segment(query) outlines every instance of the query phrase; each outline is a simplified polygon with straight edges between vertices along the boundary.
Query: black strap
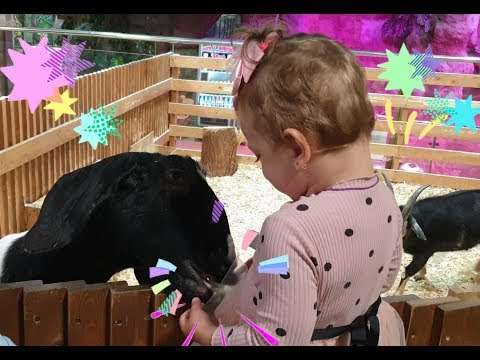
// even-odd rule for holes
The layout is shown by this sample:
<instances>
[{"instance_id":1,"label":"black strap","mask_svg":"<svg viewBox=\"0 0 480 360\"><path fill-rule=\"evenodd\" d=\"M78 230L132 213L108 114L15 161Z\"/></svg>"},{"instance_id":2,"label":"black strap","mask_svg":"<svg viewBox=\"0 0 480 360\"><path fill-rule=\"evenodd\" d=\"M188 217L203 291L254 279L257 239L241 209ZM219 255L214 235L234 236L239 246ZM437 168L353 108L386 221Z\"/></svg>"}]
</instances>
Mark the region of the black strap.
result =
<instances>
[{"instance_id":1,"label":"black strap","mask_svg":"<svg viewBox=\"0 0 480 360\"><path fill-rule=\"evenodd\" d=\"M373 305L371 305L365 314L357 317L350 325L339 327L333 327L321 329L314 329L312 336L311 341L328 339L336 337L350 331L351 335L351 342L352 346L357 346L361 345L368 346L377 346L379 338L379 322L377 314L381 301L381 297L379 297Z\"/></svg>"}]
</instances>

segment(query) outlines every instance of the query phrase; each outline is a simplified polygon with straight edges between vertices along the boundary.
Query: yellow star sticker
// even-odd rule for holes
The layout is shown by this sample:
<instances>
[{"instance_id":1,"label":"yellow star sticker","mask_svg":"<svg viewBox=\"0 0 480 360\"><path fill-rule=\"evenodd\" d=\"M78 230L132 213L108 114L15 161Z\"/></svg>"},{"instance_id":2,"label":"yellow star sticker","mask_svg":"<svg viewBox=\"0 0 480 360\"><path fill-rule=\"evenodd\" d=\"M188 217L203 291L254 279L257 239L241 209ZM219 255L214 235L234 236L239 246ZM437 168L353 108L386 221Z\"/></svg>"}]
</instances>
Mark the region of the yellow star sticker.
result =
<instances>
[{"instance_id":1,"label":"yellow star sticker","mask_svg":"<svg viewBox=\"0 0 480 360\"><path fill-rule=\"evenodd\" d=\"M75 98L70 98L68 92L68 88L61 96L61 102L53 102L53 101L44 107L44 109L49 110L54 110L55 120L56 122L60 116L64 114L75 115L76 113L71 109L70 105L77 101L79 99Z\"/></svg>"}]
</instances>

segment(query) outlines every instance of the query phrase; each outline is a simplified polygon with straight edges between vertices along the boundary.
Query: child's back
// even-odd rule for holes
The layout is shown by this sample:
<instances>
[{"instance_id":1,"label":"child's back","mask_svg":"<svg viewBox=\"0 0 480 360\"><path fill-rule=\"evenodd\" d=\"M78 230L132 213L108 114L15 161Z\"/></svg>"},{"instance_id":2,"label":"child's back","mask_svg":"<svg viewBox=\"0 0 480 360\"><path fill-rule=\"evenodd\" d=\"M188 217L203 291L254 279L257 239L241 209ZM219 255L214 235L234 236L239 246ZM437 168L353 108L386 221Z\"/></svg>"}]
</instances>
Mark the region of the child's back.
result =
<instances>
[{"instance_id":1,"label":"child's back","mask_svg":"<svg viewBox=\"0 0 480 360\"><path fill-rule=\"evenodd\" d=\"M380 293L389 289L395 280L400 264L402 252L401 233L402 217L391 191L376 177L352 180L334 186L310 197L301 197L298 201L285 204L280 210L267 218L259 236L260 240L249 272L238 288L242 290L223 303L217 314L225 325L239 320L233 309L253 319L259 314L269 314L268 319L260 325L267 329L285 345L346 345L350 344L349 333L338 329L344 335L323 340L312 340L315 336L328 331L324 336L335 335L336 328L351 324L357 317L363 315L376 301ZM404 345L403 324L394 309L383 303L379 309L380 333L379 345ZM258 273L257 268L260 261L288 254L289 270L287 275L277 275ZM232 344L261 345L263 340L251 329L246 334L232 332L229 338ZM277 294L282 294L282 299L275 298Z\"/></svg>"}]
</instances>

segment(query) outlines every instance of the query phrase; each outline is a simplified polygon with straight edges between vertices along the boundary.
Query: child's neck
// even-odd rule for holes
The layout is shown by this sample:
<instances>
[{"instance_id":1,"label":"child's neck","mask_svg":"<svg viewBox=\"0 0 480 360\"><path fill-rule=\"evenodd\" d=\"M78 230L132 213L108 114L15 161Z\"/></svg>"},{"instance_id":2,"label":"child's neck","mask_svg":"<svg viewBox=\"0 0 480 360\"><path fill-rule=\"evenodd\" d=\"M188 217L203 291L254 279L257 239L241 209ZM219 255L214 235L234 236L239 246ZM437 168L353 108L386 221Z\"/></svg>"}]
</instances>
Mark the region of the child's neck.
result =
<instances>
[{"instance_id":1,"label":"child's neck","mask_svg":"<svg viewBox=\"0 0 480 360\"><path fill-rule=\"evenodd\" d=\"M374 175L374 170L370 152L369 143L367 139L360 139L348 147L326 155L313 158L308 165L308 169L310 181L306 195L309 196L318 192L337 183L359 178L370 177Z\"/></svg>"}]
</instances>

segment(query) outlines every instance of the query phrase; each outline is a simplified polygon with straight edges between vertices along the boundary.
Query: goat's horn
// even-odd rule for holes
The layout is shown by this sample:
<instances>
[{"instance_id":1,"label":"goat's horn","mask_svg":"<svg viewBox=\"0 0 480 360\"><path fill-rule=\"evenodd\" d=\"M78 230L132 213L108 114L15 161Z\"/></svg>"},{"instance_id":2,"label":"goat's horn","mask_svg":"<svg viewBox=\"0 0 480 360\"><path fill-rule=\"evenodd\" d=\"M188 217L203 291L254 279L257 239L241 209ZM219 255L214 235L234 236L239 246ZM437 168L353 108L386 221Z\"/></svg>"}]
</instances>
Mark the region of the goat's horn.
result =
<instances>
[{"instance_id":1,"label":"goat's horn","mask_svg":"<svg viewBox=\"0 0 480 360\"><path fill-rule=\"evenodd\" d=\"M407 202L402 211L402 217L404 221L405 222L411 214L413 207L419 196L424 190L430 186L431 185L423 185L423 186L417 189Z\"/></svg>"},{"instance_id":2,"label":"goat's horn","mask_svg":"<svg viewBox=\"0 0 480 360\"><path fill-rule=\"evenodd\" d=\"M387 186L392 192L394 194L395 194L394 189L392 184L389 180L387 176L382 172L382 173L383 178L384 176L385 182Z\"/></svg>"}]
</instances>

